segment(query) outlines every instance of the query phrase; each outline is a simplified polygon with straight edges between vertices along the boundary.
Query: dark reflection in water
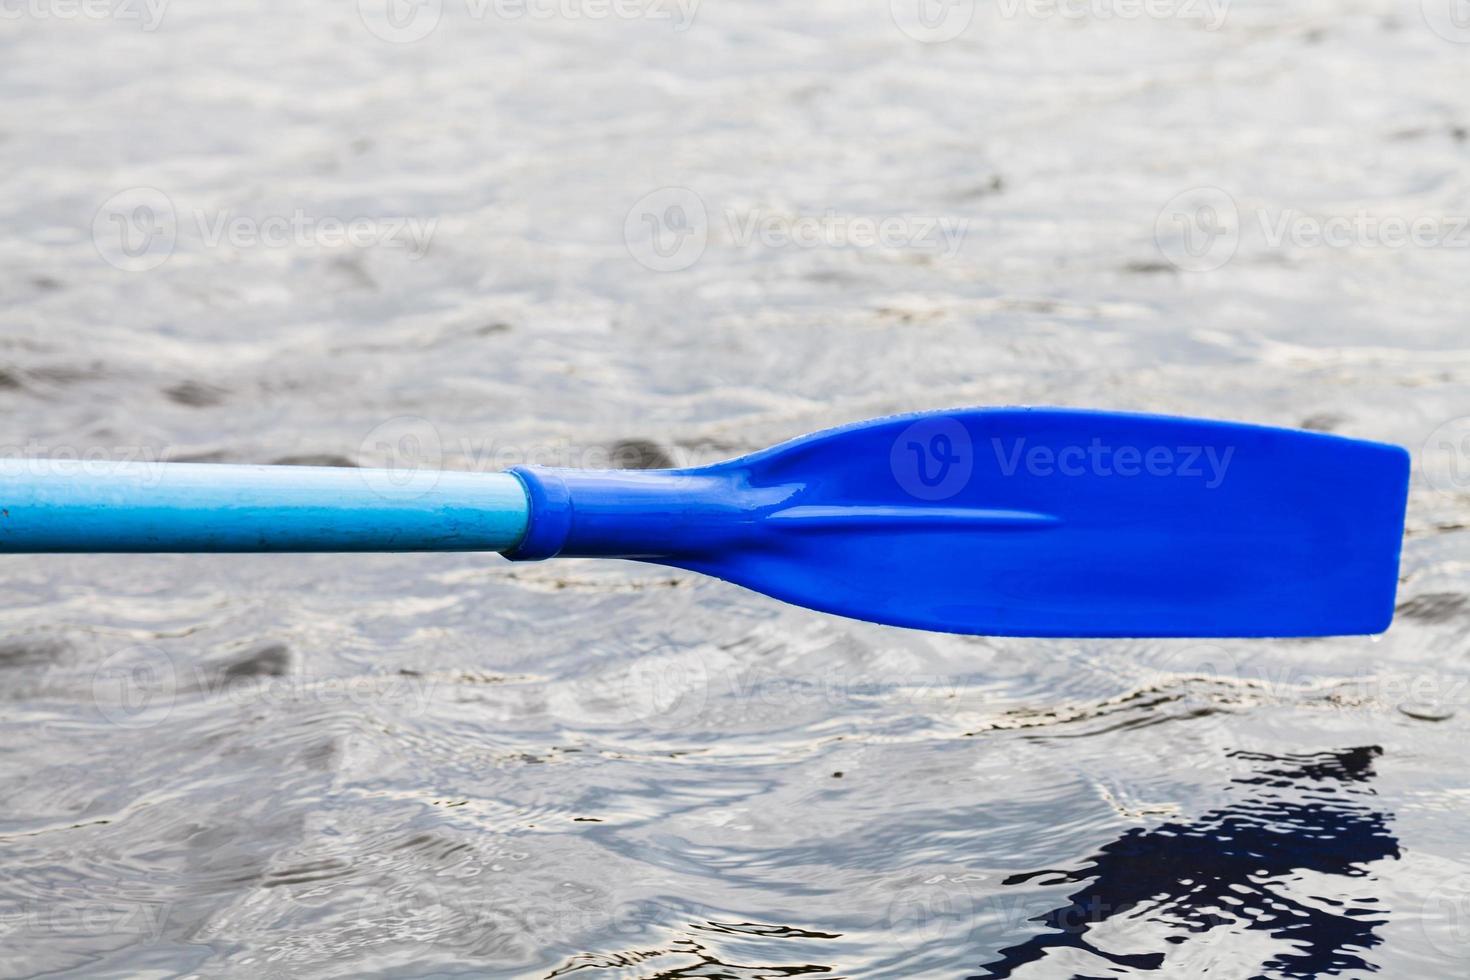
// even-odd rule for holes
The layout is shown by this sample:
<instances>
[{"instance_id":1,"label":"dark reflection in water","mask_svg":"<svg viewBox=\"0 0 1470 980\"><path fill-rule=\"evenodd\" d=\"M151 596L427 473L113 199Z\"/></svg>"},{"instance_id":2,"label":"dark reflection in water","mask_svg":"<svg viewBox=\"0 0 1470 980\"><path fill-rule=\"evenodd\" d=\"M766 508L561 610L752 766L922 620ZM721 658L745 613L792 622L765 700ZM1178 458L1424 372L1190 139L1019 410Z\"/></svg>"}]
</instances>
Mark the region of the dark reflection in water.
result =
<instances>
[{"instance_id":1,"label":"dark reflection in water","mask_svg":"<svg viewBox=\"0 0 1470 980\"><path fill-rule=\"evenodd\" d=\"M1278 756L1235 751L1231 757L1259 764L1254 773L1231 781L1249 790L1247 798L1186 823L1170 822L1151 829L1135 829L1102 849L1087 866L1075 871L1041 871L1012 876L1003 883L1012 885L1051 875L1048 883L1087 882L1066 904L1034 919L1052 930L1008 948L971 980L1007 977L1055 949L1080 949L1122 967L1149 970L1162 968L1166 955L1160 951L1109 952L1089 941L1089 932L1110 918L1146 919L1171 929L1166 941L1177 946L1218 928L1264 931L1289 947L1258 966L1263 975L1297 978L1375 969L1358 954L1382 942L1375 931L1388 912L1373 899L1311 894L1308 901L1293 895L1315 890L1293 882L1302 872L1348 877L1366 876L1366 864L1400 854L1386 814L1372 806L1372 764L1382 749L1371 746L1316 754Z\"/></svg>"}]
</instances>

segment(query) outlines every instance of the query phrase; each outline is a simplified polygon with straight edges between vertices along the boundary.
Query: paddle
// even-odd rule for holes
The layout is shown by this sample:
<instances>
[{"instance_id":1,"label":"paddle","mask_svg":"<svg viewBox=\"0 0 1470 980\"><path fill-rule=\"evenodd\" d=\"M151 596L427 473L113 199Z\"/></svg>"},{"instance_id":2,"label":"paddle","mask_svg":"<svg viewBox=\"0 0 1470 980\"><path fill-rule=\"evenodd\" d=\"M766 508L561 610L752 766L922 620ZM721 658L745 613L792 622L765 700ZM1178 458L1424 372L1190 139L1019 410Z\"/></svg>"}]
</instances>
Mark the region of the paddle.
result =
<instances>
[{"instance_id":1,"label":"paddle","mask_svg":"<svg viewBox=\"0 0 1470 980\"><path fill-rule=\"evenodd\" d=\"M13 460L0 464L0 552L500 551L513 560L582 556L633 558L702 572L808 607L886 624L962 633L1041 636L1305 636L1380 632L1392 619L1409 465L1401 448L1321 434L1213 421L1062 409L958 409L878 419L810 435L746 457L701 468L657 471L598 471L520 467L501 474L188 464L95 464Z\"/></svg>"}]
</instances>

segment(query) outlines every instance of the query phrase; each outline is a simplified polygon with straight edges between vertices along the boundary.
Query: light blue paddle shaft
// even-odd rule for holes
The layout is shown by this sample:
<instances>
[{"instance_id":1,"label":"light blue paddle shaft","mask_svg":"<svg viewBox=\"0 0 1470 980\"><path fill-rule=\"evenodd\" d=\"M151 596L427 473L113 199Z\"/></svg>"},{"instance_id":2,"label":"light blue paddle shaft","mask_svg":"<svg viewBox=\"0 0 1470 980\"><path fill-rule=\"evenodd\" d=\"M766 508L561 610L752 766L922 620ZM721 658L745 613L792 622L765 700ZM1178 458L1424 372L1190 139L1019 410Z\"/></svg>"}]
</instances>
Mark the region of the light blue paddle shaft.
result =
<instances>
[{"instance_id":1,"label":"light blue paddle shaft","mask_svg":"<svg viewBox=\"0 0 1470 980\"><path fill-rule=\"evenodd\" d=\"M512 475L396 470L207 464L121 463L37 460L0 460L0 553L215 552L502 551L516 546L529 525L527 496L520 482Z\"/></svg>"}]
</instances>

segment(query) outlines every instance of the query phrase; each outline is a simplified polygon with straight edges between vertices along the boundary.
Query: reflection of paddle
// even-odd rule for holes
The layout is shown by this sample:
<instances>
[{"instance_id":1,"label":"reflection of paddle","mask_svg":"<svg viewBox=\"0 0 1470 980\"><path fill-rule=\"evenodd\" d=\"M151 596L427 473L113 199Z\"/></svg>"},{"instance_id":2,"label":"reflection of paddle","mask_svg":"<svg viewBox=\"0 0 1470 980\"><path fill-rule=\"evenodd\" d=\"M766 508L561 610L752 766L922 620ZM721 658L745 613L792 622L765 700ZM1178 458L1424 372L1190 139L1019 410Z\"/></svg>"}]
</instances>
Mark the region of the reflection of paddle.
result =
<instances>
[{"instance_id":1,"label":"reflection of paddle","mask_svg":"<svg viewBox=\"0 0 1470 980\"><path fill-rule=\"evenodd\" d=\"M1350 785L1373 777L1372 760L1382 752L1375 746L1316 754L1284 756L1237 752L1234 757L1264 764L1256 774L1232 781L1254 790L1243 802L1209 812L1189 823L1169 822L1150 829L1135 829L1102 848L1085 867L1073 872L1044 871L1012 876L1004 884L1017 885L1045 875L1049 884L1086 881L1085 887L1068 896L1069 903L1033 919L1050 930L1004 950L972 980L1011 977L1021 966L1044 959L1051 950L1081 949L1113 964L1154 971L1165 965L1165 952L1119 954L1116 932L1110 930L1102 949L1087 940L1088 933L1109 919L1152 921L1172 929L1166 943L1210 942L1210 929L1263 931L1284 941L1282 951L1263 964L1231 963L1231 975L1308 977L1372 971L1359 953L1381 943L1374 929L1385 923L1389 910L1369 899L1359 906L1331 895L1304 902L1292 896L1293 881L1313 882L1312 889L1326 888L1324 875L1362 880L1363 866L1401 853L1384 815L1365 801L1355 803Z\"/></svg>"},{"instance_id":2,"label":"reflection of paddle","mask_svg":"<svg viewBox=\"0 0 1470 980\"><path fill-rule=\"evenodd\" d=\"M955 632L1047 636L1288 636L1378 632L1391 621L1408 477L1408 454L1395 447L1313 433L1209 421L1069 409L959 409L881 419L810 435L740 459L701 468L631 472L520 468L501 474L176 464L97 464L26 460L0 463L0 552L501 551L518 560L568 556L633 558L705 572L797 604L883 623Z\"/></svg>"}]
</instances>

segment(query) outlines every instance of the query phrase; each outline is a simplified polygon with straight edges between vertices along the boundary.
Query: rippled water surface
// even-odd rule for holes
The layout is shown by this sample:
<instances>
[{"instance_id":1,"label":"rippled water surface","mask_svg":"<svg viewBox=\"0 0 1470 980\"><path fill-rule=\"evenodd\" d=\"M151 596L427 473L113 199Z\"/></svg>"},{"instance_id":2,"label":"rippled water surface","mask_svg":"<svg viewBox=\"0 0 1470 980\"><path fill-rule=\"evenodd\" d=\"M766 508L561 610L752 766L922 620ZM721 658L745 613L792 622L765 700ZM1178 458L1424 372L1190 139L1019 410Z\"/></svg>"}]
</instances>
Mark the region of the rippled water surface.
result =
<instances>
[{"instance_id":1,"label":"rippled water surface","mask_svg":"<svg viewBox=\"0 0 1470 980\"><path fill-rule=\"evenodd\" d=\"M1470 51L1434 2L1237 2L1214 31L1195 17L1050 16L979 4L954 39L924 44L904 1L664 4L638 16L518 16L445 0L435 29L355 3L174 3L151 25L141 4L68 19L40 0L0 24L0 439L6 454L497 468L521 462L644 465L721 459L831 424L899 411L967 404L1050 403L1214 416L1327 430L1458 453L1464 470L1415 471L1396 625L1382 638L1234 642L991 640L888 629L795 609L716 581L644 565L569 561L516 567L493 555L12 557L0 561L0 974L75 977L491 976L544 978L1464 976L1469 968L1470 456L1445 437L1470 410L1465 241L1389 247L1364 230L1345 245L1275 235L1296 217L1448 217L1470 213ZM859 221L890 223L888 241L865 242ZM331 234L370 218L357 242Z\"/></svg>"}]
</instances>

